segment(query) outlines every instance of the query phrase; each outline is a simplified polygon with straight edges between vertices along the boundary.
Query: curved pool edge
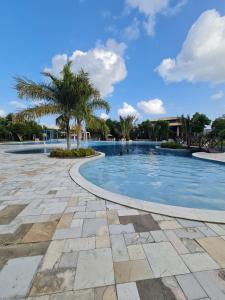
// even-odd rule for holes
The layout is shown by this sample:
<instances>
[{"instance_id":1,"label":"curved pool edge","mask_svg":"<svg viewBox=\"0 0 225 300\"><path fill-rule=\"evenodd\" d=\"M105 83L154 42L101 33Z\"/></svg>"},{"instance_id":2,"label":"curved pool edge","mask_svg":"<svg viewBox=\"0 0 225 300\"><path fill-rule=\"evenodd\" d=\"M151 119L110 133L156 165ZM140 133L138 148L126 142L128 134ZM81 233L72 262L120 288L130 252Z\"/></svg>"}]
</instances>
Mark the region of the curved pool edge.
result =
<instances>
[{"instance_id":1,"label":"curved pool edge","mask_svg":"<svg viewBox=\"0 0 225 300\"><path fill-rule=\"evenodd\" d=\"M225 211L211 210L191 208L181 207L163 204L153 203L155 202L149 202L142 200L111 192L97 186L86 179L80 174L79 170L81 166L88 162L106 157L104 153L100 153L100 155L95 157L80 159L70 168L69 173L72 180L80 186L89 192L102 199L122 205L132 208L149 212L167 216L200 221L215 223L225 223Z\"/></svg>"},{"instance_id":2,"label":"curved pool edge","mask_svg":"<svg viewBox=\"0 0 225 300\"><path fill-rule=\"evenodd\" d=\"M222 163L220 164L225 164L225 153L213 153L201 152L197 152L192 154L193 157L198 159L205 160L213 162Z\"/></svg>"}]
</instances>

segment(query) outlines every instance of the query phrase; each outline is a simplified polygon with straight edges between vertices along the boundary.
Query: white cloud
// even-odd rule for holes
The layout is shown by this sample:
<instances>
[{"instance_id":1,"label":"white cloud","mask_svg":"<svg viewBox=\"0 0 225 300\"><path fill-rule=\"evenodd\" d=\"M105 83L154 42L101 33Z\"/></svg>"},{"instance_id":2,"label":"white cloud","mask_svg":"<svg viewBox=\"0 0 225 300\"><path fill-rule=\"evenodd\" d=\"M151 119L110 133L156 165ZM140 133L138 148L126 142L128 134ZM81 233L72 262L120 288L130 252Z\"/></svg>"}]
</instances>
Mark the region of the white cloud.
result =
<instances>
[{"instance_id":1,"label":"white cloud","mask_svg":"<svg viewBox=\"0 0 225 300\"><path fill-rule=\"evenodd\" d=\"M25 109L27 106L23 103L19 101L10 101L10 105L14 107L16 109Z\"/></svg>"},{"instance_id":2,"label":"white cloud","mask_svg":"<svg viewBox=\"0 0 225 300\"><path fill-rule=\"evenodd\" d=\"M172 0L126 0L127 5L129 9L136 9L142 14L145 16L145 20L143 23L144 27L146 31L149 36L153 36L155 32L156 18L157 14L169 15L173 15L179 12L182 7L187 3L187 0L182 0L174 1L172 2L177 2L172 6L171 4Z\"/></svg>"},{"instance_id":3,"label":"white cloud","mask_svg":"<svg viewBox=\"0 0 225 300\"><path fill-rule=\"evenodd\" d=\"M225 16L221 16L216 10L208 10L201 14L197 21L193 25L189 31L185 41L180 52L175 59L167 58L163 60L156 70L163 79L168 82L178 82L184 80L192 82L198 82L196 81L218 83L225 82L225 61L224 57L225 51Z\"/></svg>"},{"instance_id":4,"label":"white cloud","mask_svg":"<svg viewBox=\"0 0 225 300\"><path fill-rule=\"evenodd\" d=\"M123 102L123 106L117 110L118 114L118 115L122 117L126 117L130 115L137 117L135 118L140 118L140 115L136 109L131 105L126 102Z\"/></svg>"},{"instance_id":5,"label":"white cloud","mask_svg":"<svg viewBox=\"0 0 225 300\"><path fill-rule=\"evenodd\" d=\"M117 43L114 39L110 39L105 43L107 45L97 44L95 48L87 51L86 52L78 50L75 50L69 58L66 54L57 55L53 57L52 62L52 68L48 68L44 69L58 75L61 70L68 59L72 61L72 71L77 72L82 68L90 74L91 80L95 86L95 87L99 89L103 97L111 95L113 92L115 84L125 79L127 74L127 71L124 58L124 53L127 46L123 43Z\"/></svg>"},{"instance_id":6,"label":"white cloud","mask_svg":"<svg viewBox=\"0 0 225 300\"><path fill-rule=\"evenodd\" d=\"M100 118L104 120L106 120L110 118L111 117L107 114L103 112L103 113L100 114Z\"/></svg>"},{"instance_id":7,"label":"white cloud","mask_svg":"<svg viewBox=\"0 0 225 300\"><path fill-rule=\"evenodd\" d=\"M212 99L214 100L218 100L222 98L223 98L224 94L225 93L221 90L211 96Z\"/></svg>"},{"instance_id":8,"label":"white cloud","mask_svg":"<svg viewBox=\"0 0 225 300\"><path fill-rule=\"evenodd\" d=\"M5 117L7 114L3 109L0 109L0 117Z\"/></svg>"},{"instance_id":9,"label":"white cloud","mask_svg":"<svg viewBox=\"0 0 225 300\"><path fill-rule=\"evenodd\" d=\"M138 108L139 108L144 111L145 114L164 114L166 113L163 102L162 100L155 98L157 99L153 99L145 101L141 101L137 103Z\"/></svg>"},{"instance_id":10,"label":"white cloud","mask_svg":"<svg viewBox=\"0 0 225 300\"><path fill-rule=\"evenodd\" d=\"M140 33L139 26L139 21L135 18L131 24L132 25L130 25L124 29L124 30L123 34L126 39L132 41L130 40L134 40L138 39Z\"/></svg>"}]
</instances>

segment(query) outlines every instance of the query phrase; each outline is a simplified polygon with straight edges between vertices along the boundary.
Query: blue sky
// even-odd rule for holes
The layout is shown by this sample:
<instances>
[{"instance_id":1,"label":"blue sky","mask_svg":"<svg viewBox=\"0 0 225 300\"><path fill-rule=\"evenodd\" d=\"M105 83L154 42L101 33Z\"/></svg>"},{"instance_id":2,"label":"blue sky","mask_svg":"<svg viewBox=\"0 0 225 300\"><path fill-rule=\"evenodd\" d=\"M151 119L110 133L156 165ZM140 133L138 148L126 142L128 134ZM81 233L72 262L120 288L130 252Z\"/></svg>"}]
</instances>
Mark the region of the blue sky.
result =
<instances>
[{"instance_id":1,"label":"blue sky","mask_svg":"<svg viewBox=\"0 0 225 300\"><path fill-rule=\"evenodd\" d=\"M37 1L23 0L9 0L0 2L0 35L1 39L0 56L0 115L6 113L20 109L27 105L27 101L18 99L14 86L13 75L23 75L38 81L44 80L39 72L47 68L57 74L64 62L69 58L73 60L73 70L77 71L82 67L88 71L94 84L99 88L103 95L111 104L110 118L118 118L118 113L122 115L133 113L138 114L139 120L184 114L192 114L197 111L205 113L212 119L225 112L225 2L220 0L116 0L112 1L96 0L41 0ZM54 124L54 117L43 118L40 122L48 124Z\"/></svg>"}]
</instances>

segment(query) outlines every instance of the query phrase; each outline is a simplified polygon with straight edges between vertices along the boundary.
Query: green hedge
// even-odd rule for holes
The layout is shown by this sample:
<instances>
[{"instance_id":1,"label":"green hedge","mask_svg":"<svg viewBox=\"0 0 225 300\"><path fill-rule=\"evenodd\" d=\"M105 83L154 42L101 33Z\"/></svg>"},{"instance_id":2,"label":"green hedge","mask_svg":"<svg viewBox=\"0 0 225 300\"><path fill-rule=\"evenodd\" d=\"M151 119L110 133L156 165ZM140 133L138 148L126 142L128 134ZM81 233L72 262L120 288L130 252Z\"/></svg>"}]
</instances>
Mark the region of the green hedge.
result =
<instances>
[{"instance_id":1,"label":"green hedge","mask_svg":"<svg viewBox=\"0 0 225 300\"><path fill-rule=\"evenodd\" d=\"M75 149L69 150L58 148L53 150L50 153L50 157L67 158L75 158L91 156L95 154L95 150L91 148L80 148L79 150Z\"/></svg>"},{"instance_id":2,"label":"green hedge","mask_svg":"<svg viewBox=\"0 0 225 300\"><path fill-rule=\"evenodd\" d=\"M176 149L184 149L184 148L180 143L174 142L164 142L160 144L161 148L165 148Z\"/></svg>"}]
</instances>

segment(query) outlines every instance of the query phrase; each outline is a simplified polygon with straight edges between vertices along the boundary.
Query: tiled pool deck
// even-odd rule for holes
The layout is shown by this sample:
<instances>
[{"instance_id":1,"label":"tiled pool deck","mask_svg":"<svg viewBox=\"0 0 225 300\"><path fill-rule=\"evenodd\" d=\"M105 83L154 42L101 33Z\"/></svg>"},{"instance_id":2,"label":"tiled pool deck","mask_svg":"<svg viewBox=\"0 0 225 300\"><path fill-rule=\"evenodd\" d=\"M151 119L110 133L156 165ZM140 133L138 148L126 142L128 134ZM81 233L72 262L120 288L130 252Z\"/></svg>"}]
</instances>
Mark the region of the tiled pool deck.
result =
<instances>
[{"instance_id":1,"label":"tiled pool deck","mask_svg":"<svg viewBox=\"0 0 225 300\"><path fill-rule=\"evenodd\" d=\"M133 300L213 299L225 299L225 225L186 220L148 213L103 200L94 196L77 185L70 177L68 171L75 161L50 159L44 155L20 155L3 153L0 146L0 299L63 300Z\"/></svg>"}]
</instances>

